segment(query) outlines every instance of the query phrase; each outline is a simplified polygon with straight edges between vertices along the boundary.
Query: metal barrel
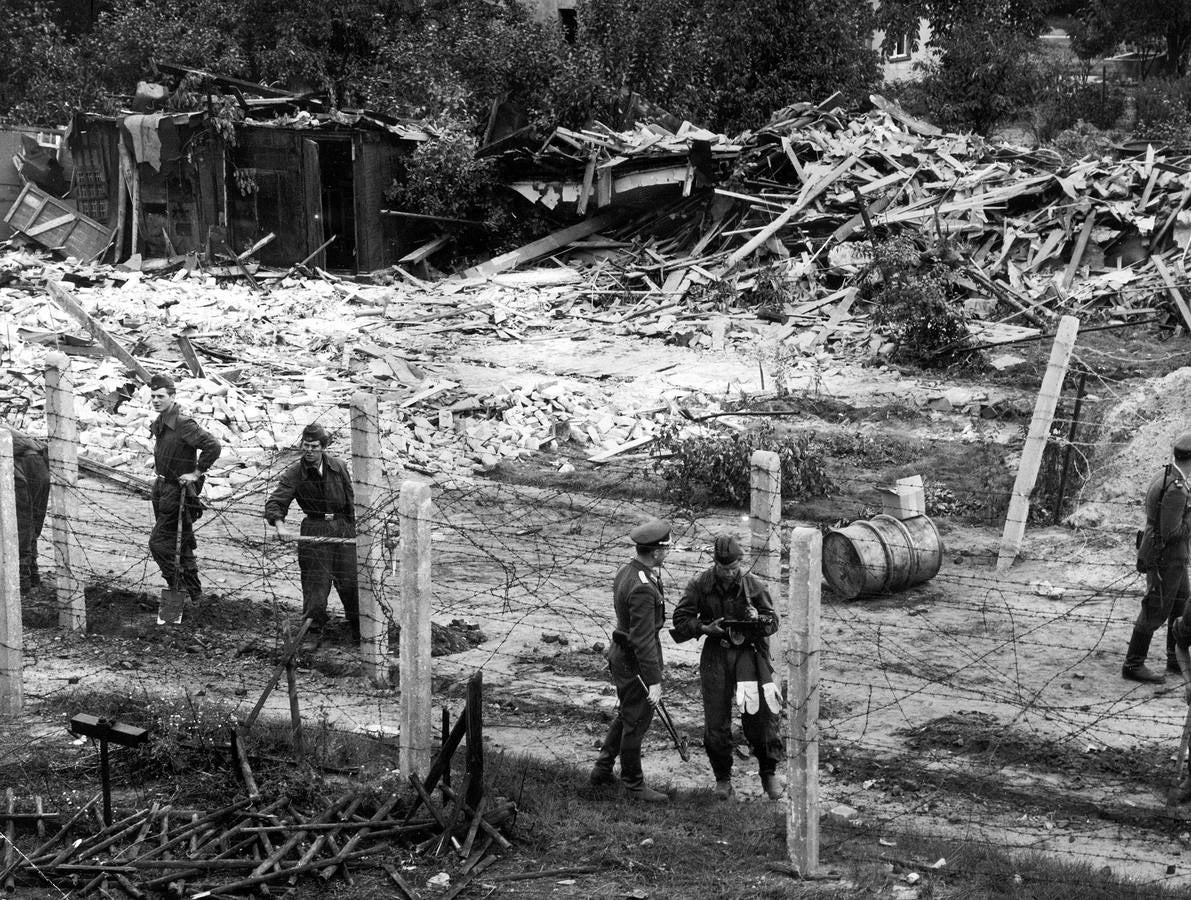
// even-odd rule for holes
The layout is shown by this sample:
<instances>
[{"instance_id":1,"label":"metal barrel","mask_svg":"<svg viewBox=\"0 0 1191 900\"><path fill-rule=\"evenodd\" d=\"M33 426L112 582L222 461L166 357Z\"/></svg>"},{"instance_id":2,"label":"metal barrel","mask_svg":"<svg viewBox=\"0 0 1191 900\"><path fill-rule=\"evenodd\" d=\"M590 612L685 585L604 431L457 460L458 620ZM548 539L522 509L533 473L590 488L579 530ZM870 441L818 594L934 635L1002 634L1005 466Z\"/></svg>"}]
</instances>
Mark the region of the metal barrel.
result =
<instances>
[{"instance_id":1,"label":"metal barrel","mask_svg":"<svg viewBox=\"0 0 1191 900\"><path fill-rule=\"evenodd\" d=\"M843 600L894 592L932 579L941 568L944 547L937 529L929 517L924 515L901 520L881 513L868 520L859 520L843 528L831 530L824 539L822 561L824 579Z\"/></svg>"}]
</instances>

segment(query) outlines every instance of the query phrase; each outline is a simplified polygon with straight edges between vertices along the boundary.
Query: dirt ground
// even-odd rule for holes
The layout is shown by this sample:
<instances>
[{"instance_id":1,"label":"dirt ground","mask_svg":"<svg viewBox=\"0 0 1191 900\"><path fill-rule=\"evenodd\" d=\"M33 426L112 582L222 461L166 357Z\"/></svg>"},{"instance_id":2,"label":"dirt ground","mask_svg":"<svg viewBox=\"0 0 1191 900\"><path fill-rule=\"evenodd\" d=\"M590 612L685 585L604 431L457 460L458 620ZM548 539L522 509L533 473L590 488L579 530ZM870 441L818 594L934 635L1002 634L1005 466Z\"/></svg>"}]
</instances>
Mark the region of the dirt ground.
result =
<instances>
[{"instance_id":1,"label":"dirt ground","mask_svg":"<svg viewBox=\"0 0 1191 900\"><path fill-rule=\"evenodd\" d=\"M876 485L919 472L947 551L938 577L897 595L847 602L823 593L820 707L822 807L850 820L853 835L878 846L885 831L911 824L931 833L1106 867L1145 882L1191 886L1191 807L1166 807L1186 707L1174 682L1158 688L1122 681L1119 666L1143 586L1132 565L1132 529L1140 516L1140 486L1161 459L1163 438L1188 426L1175 394L1188 354L1187 340L1153 333L1107 336L1081 338L1076 357L1090 370L1081 453L1090 457L1093 475L1071 525L1031 524L1018 562L1005 573L994 570L1003 511L1049 344L1015 346L1024 363L1006 372L943 377L845 359L805 359L792 371L781 427L835 436L829 467L838 489L831 496L786 502L786 524L847 522L879 510ZM435 485L434 619L477 625L483 641L434 658L434 702L459 709L467 676L483 670L489 749L587 764L616 705L598 649L609 640L609 578L630 551L623 533L644 514L672 516L677 540L664 574L671 598L704 565L711 536L725 527L748 531L740 509L691 512L667 494L647 458L591 466L577 448L504 465L481 480ZM159 578L146 552L148 501L104 481L82 480L80 533L92 582L87 635L63 634L46 600L26 606L25 682L30 711L22 739L47 748L71 743L57 710L74 689L104 689L223 700L245 713L261 692L286 621L295 620L301 597L289 551L266 540L260 511L264 481L209 510L200 527L200 562L213 598L175 629L153 625ZM425 339L419 352L443 351L442 369L461 384L559 376L591 396L682 397L693 406L760 388L756 360L747 346L711 354L631 336L595 333L582 340L547 336L516 343L480 336ZM394 689L371 686L349 648L329 643L302 655L299 682L305 719L384 738L396 735L399 699ZM647 742L646 774L655 783L683 788L711 785L702 748L696 649L665 638L668 705L695 752L684 764L655 727ZM981 394L1009 412L991 417L931 408L929 400L955 387ZM1160 395L1140 446L1114 405ZM761 802L752 763L741 755L735 782L744 802ZM264 715L282 721L289 715L284 694L271 698ZM391 555L386 558L390 595L397 585ZM42 543L42 569L53 569L47 542ZM1125 472L1108 467L1125 453ZM1163 662L1159 636L1151 658Z\"/></svg>"}]
</instances>

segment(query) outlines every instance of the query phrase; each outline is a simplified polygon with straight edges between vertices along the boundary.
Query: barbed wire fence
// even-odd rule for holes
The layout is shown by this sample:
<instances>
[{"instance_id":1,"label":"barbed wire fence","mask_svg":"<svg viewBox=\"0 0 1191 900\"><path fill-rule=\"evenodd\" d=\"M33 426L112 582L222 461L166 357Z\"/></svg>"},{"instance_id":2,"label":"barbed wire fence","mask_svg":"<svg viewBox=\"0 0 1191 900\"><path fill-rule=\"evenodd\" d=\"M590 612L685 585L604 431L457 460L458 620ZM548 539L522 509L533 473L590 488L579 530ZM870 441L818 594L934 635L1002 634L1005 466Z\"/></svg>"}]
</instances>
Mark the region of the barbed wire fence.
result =
<instances>
[{"instance_id":1,"label":"barbed wire fence","mask_svg":"<svg viewBox=\"0 0 1191 900\"><path fill-rule=\"evenodd\" d=\"M846 602L828 595L822 604L819 695L824 807L847 805L862 811L848 835L879 838L902 827L935 828L957 841L1034 848L1051 832L1058 809L1069 809L1066 833L1098 835L1108 828L1091 810L1159 802L1170 781L1184 709L1177 691L1139 687L1118 678L1125 640L1144 586L1117 528L1085 528L1085 548L1072 552L1069 541L1030 541L1020 567L995 573L996 545L961 535L963 526L945 522L944 532L959 537L963 552L948 551L938 576L900 595ZM749 532L747 517L675 501L627 500L618 485L583 491L456 477L408 479L392 436L410 426L398 414L376 413L381 477L355 525L375 540L376 554L361 579L377 600L376 671L344 652L300 670L302 700L313 717L396 746L405 698L397 692L395 649L402 619L402 486L407 480L430 485L431 578L427 614L438 624L458 618L477 625L484 640L435 660L426 689L441 705L457 704L466 673L483 671L496 726L518 731L519 746L540 757L569 764L587 762L615 700L606 693L599 647L611 637L610 573L631 553L626 531L645 516L662 516L674 524L675 550L664 569L671 605L684 584L710 564L708 548L718 531ZM263 517L263 502L294 453L282 449L211 478L219 484L195 526L199 563L208 597L180 629L155 629L152 615L161 579L146 545L153 522L147 499L124 484L88 477L66 487L77 511L68 530L75 575L88 593L86 637L59 631L57 611L36 604L28 611L21 650L25 698L32 710L54 710L80 689L140 692L157 696L187 692L244 704L254 699L261 677L300 616L301 592L292 547L273 540ZM663 633L669 672L665 693L682 729L697 737L701 719L696 646L674 646ZM307 420L325 425L341 449L353 431L350 403L308 406ZM874 485L841 475L840 520L872 515ZM1010 493L990 488L960 497L994 524ZM1079 453L1103 448L1109 425L1086 420L1073 443ZM697 758L670 771L680 784L706 781L706 764ZM770 590L786 592L789 519L780 525L782 567ZM1140 517L1137 497L1101 500L1124 520ZM1072 861L1104 860L1075 843L1046 849ZM653 733L646 746L655 760L667 753L664 737ZM1173 839L1181 823L1142 825ZM1065 786L1054 779L1075 768L1082 784ZM1136 870L1139 860L1124 856L1114 862ZM1073 419L1059 416L1057 442ZM1166 870L1158 850L1149 871ZM37 739L50 746L63 739L49 733ZM1086 791L1091 779L1099 783L1098 799ZM219 646L232 633L238 646ZM287 714L281 701L267 711Z\"/></svg>"}]
</instances>

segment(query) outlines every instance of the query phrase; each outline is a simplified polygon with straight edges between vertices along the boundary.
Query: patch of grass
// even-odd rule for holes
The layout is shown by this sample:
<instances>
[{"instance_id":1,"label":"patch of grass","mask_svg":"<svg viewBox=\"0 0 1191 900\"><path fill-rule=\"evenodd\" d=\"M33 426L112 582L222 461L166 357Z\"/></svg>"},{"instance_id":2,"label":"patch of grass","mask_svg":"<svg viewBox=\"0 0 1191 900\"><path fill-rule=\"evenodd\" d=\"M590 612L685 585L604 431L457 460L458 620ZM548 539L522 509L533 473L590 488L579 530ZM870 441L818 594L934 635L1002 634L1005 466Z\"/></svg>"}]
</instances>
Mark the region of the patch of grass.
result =
<instances>
[{"instance_id":1,"label":"patch of grass","mask_svg":"<svg viewBox=\"0 0 1191 900\"><path fill-rule=\"evenodd\" d=\"M981 841L952 840L909 829L882 828L878 836L869 827L822 822L820 863L827 876L822 881L798 881L770 869L770 864L786 864L785 805L757 801L722 804L704 790L673 792L669 805L645 807L623 799L613 790L588 788L585 770L562 763L502 755L489 766L488 779L493 793L512 798L521 810L515 828L515 855L501 867L524 870L599 867L596 873L571 875L576 884L566 888L555 884L563 875L544 883L523 882L519 896L623 897L638 889L651 897L810 898L891 897L909 872L918 874L918 898L1033 900L1108 900L1112 898L1175 898L1186 894L1119 880L1116 873L1083 865L1061 863L1033 853L1012 854ZM947 863L936 870L928 867L942 857Z\"/></svg>"},{"instance_id":2,"label":"patch of grass","mask_svg":"<svg viewBox=\"0 0 1191 900\"><path fill-rule=\"evenodd\" d=\"M239 719L231 703L188 694L183 697L157 697L146 692L128 693L82 689L56 695L44 704L42 712L62 714L64 730L68 716L82 712L146 728L150 734L146 744L111 755L111 767L117 779L192 802L219 802L241 790L229 756L230 732ZM287 724L258 721L245 742L259 783L296 800L325 797L323 772L350 772L382 779L397 765L397 747L388 739L336 730L326 721L305 721L303 731L305 756L301 762L294 761L291 729ZM86 748L72 753L59 751L40 764L43 776L89 783L97 779L97 755ZM19 784L39 773L21 767ZM0 777L6 777L17 759L0 768Z\"/></svg>"}]
</instances>

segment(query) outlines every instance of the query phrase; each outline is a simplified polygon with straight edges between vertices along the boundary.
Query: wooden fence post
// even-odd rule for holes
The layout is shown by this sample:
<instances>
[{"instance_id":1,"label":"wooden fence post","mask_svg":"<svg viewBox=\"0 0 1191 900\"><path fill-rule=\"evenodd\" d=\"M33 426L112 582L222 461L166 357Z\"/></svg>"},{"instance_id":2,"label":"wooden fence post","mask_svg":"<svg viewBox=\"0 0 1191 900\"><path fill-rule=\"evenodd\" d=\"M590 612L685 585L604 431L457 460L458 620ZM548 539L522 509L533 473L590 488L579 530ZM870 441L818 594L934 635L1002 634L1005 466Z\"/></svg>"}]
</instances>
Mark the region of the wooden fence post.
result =
<instances>
[{"instance_id":1,"label":"wooden fence post","mask_svg":"<svg viewBox=\"0 0 1191 900\"><path fill-rule=\"evenodd\" d=\"M788 609L783 602L784 594L781 572L781 490L780 459L775 452L757 450L750 456L750 519L752 566L751 573L760 579L769 590L775 611L783 623L788 616ZM771 659L779 660L784 658L784 629L780 629L770 639ZM784 671L778 677L784 679Z\"/></svg>"},{"instance_id":2,"label":"wooden fence post","mask_svg":"<svg viewBox=\"0 0 1191 900\"><path fill-rule=\"evenodd\" d=\"M388 635L389 611L384 601L383 584L382 533L379 503L384 494L382 457L380 448L378 408L376 396L360 391L353 396L351 403L352 465L356 535L357 574L360 623L360 650L364 674L377 686L388 685Z\"/></svg>"},{"instance_id":3,"label":"wooden fence post","mask_svg":"<svg viewBox=\"0 0 1191 900\"><path fill-rule=\"evenodd\" d=\"M81 567L77 563L77 543L73 529L78 513L77 487L78 483L78 437L74 391L69 372L69 359L64 354L53 353L46 357L45 383L51 489L49 507L55 562L55 587L59 613L59 626L71 630L84 630L86 625L84 587L80 577Z\"/></svg>"},{"instance_id":4,"label":"wooden fence post","mask_svg":"<svg viewBox=\"0 0 1191 900\"><path fill-rule=\"evenodd\" d=\"M0 715L19 715L23 709L22 665L23 661L23 633L19 578L19 558L14 477L13 439L8 429L0 428Z\"/></svg>"},{"instance_id":5,"label":"wooden fence post","mask_svg":"<svg viewBox=\"0 0 1191 900\"><path fill-rule=\"evenodd\" d=\"M431 715L431 529L432 505L429 485L406 480L402 485L399 499L401 582L399 661L400 715L399 751L401 768L407 773L427 772L430 768L433 747Z\"/></svg>"},{"instance_id":6,"label":"wooden fence post","mask_svg":"<svg viewBox=\"0 0 1191 900\"><path fill-rule=\"evenodd\" d=\"M819 740L818 736L820 643L820 606L822 571L822 535L817 529L800 527L791 532L789 578L789 616L785 629L787 638L786 669L789 685L789 728L787 736L788 803L787 846L790 859L803 876L813 874L819 866L819 788L818 784Z\"/></svg>"},{"instance_id":7,"label":"wooden fence post","mask_svg":"<svg viewBox=\"0 0 1191 900\"><path fill-rule=\"evenodd\" d=\"M1024 534L1029 511L1029 497L1034 488L1067 368L1074 346L1079 326L1079 319L1073 316L1062 316L1056 333L1048 365L1038 397L1010 500L999 551L996 569L1002 571L1010 567L1018 554Z\"/></svg>"}]
</instances>

